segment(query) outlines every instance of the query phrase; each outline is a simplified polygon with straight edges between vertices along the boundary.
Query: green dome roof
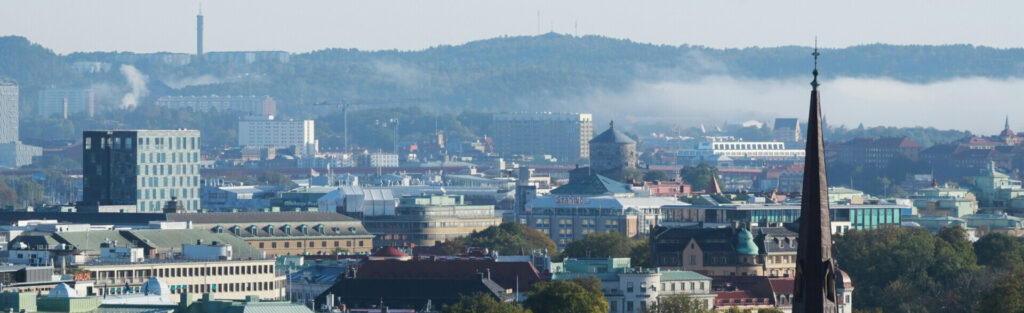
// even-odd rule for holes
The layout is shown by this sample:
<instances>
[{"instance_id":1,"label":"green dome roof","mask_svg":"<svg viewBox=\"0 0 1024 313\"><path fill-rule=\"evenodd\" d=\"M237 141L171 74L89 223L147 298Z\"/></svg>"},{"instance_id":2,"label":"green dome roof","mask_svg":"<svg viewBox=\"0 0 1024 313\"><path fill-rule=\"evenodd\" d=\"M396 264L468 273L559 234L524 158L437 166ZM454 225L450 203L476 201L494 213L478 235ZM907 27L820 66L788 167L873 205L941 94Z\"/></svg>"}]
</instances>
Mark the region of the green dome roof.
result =
<instances>
[{"instance_id":1,"label":"green dome roof","mask_svg":"<svg viewBox=\"0 0 1024 313\"><path fill-rule=\"evenodd\" d=\"M753 240L753 236L750 231L745 229L741 229L737 234L737 253L745 255L754 255L758 254L759 249Z\"/></svg>"}]
</instances>

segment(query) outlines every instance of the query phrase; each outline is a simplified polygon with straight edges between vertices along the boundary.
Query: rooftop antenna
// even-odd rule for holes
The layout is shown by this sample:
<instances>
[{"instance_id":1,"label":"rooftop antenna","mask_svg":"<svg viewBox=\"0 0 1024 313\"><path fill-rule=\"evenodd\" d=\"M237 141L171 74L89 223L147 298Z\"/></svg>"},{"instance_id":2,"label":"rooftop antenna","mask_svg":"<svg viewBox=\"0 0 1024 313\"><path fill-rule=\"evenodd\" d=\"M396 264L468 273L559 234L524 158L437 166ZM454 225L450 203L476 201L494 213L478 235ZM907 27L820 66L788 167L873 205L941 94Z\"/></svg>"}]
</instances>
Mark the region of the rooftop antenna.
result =
<instances>
[{"instance_id":1,"label":"rooftop antenna","mask_svg":"<svg viewBox=\"0 0 1024 313\"><path fill-rule=\"evenodd\" d=\"M537 12L537 18L536 31L537 35L540 35L541 29L541 15L539 9Z\"/></svg>"}]
</instances>

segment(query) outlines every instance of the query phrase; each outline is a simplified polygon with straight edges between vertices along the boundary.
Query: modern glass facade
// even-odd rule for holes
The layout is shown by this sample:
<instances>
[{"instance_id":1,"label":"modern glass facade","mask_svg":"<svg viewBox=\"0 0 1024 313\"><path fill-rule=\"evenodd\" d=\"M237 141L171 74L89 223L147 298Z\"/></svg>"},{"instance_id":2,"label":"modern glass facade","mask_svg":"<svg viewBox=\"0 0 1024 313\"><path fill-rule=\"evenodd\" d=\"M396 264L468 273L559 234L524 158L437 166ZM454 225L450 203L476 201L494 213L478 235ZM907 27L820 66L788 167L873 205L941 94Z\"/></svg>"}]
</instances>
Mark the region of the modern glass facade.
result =
<instances>
[{"instance_id":1,"label":"modern glass facade","mask_svg":"<svg viewBox=\"0 0 1024 313\"><path fill-rule=\"evenodd\" d=\"M181 206L188 211L195 211L200 208L199 189L200 134L198 130L139 130L135 131L86 131L83 136L83 149L84 203L88 205L136 205L138 212L160 212L167 201L176 198Z\"/></svg>"},{"instance_id":2,"label":"modern glass facade","mask_svg":"<svg viewBox=\"0 0 1024 313\"><path fill-rule=\"evenodd\" d=\"M741 205L709 205L675 206L662 208L664 222L695 222L728 224L733 222L762 224L767 223L785 223L796 222L800 215L800 205L772 204L743 204ZM850 223L850 229L874 229L884 225L898 226L901 222L901 211L910 207L898 204L878 204L866 205L832 204L830 208L832 222Z\"/></svg>"}]
</instances>

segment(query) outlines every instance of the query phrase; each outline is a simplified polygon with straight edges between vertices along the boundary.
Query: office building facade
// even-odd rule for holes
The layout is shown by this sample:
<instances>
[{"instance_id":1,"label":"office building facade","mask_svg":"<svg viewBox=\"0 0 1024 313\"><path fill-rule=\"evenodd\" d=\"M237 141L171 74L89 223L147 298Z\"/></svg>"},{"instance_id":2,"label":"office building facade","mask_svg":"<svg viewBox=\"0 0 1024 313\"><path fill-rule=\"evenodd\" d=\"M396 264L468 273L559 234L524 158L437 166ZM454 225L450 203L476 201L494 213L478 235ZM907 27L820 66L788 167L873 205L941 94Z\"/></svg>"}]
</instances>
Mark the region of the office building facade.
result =
<instances>
[{"instance_id":1,"label":"office building facade","mask_svg":"<svg viewBox=\"0 0 1024 313\"><path fill-rule=\"evenodd\" d=\"M495 152L505 156L518 155L537 155L548 154L558 159L559 163L572 163L582 159L590 159L590 152L589 143L593 136L593 119L591 114L579 113L563 113L542 112L538 113L509 113L495 114L491 128L494 138Z\"/></svg>"},{"instance_id":2,"label":"office building facade","mask_svg":"<svg viewBox=\"0 0 1024 313\"><path fill-rule=\"evenodd\" d=\"M16 168L22 166L31 164L32 158L42 155L42 149L39 147L22 144L19 139L19 87L14 81L0 78L0 167Z\"/></svg>"},{"instance_id":3,"label":"office building facade","mask_svg":"<svg viewBox=\"0 0 1024 313\"><path fill-rule=\"evenodd\" d=\"M52 117L54 116L65 119L71 115L84 112L90 117L95 114L95 94L93 90L89 89L48 89L39 92L39 99L37 103L37 115L44 117Z\"/></svg>"},{"instance_id":4,"label":"office building facade","mask_svg":"<svg viewBox=\"0 0 1024 313\"><path fill-rule=\"evenodd\" d=\"M17 85L14 81L0 78L0 143L14 142L19 140L18 134L19 130L19 89Z\"/></svg>"},{"instance_id":5,"label":"office building facade","mask_svg":"<svg viewBox=\"0 0 1024 313\"><path fill-rule=\"evenodd\" d=\"M84 182L83 205L88 206L124 205L135 206L135 212L161 212L167 201L175 198L186 211L198 211L200 204L199 190L200 186L199 161L200 134L198 130L132 130L128 131L85 131L83 137L83 178Z\"/></svg>"},{"instance_id":6,"label":"office building facade","mask_svg":"<svg viewBox=\"0 0 1024 313\"><path fill-rule=\"evenodd\" d=\"M300 156L315 156L318 150L318 142L315 137L315 125L313 120L275 120L273 116L261 116L259 117L247 117L239 121L238 132L239 146L246 147L273 147L279 149L295 148L296 154Z\"/></svg>"}]
</instances>

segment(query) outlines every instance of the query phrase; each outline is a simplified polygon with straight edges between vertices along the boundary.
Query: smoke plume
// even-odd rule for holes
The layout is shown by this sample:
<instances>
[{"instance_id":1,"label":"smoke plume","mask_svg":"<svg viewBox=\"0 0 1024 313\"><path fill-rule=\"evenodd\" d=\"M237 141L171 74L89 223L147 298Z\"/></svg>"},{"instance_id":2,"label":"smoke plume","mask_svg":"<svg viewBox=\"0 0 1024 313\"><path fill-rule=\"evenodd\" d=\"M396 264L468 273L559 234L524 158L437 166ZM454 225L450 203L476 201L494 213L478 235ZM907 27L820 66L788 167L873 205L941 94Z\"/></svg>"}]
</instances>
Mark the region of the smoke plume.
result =
<instances>
[{"instance_id":1,"label":"smoke plume","mask_svg":"<svg viewBox=\"0 0 1024 313\"><path fill-rule=\"evenodd\" d=\"M122 97L121 104L121 109L133 109L138 105L141 98L148 94L148 90L146 86L147 77L132 65L121 65L120 70L128 84L129 92Z\"/></svg>"}]
</instances>

